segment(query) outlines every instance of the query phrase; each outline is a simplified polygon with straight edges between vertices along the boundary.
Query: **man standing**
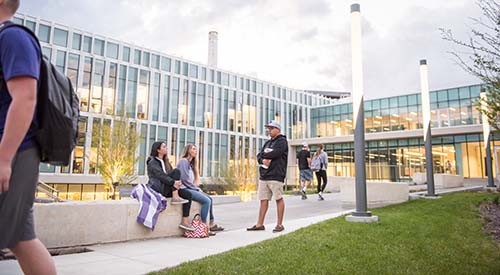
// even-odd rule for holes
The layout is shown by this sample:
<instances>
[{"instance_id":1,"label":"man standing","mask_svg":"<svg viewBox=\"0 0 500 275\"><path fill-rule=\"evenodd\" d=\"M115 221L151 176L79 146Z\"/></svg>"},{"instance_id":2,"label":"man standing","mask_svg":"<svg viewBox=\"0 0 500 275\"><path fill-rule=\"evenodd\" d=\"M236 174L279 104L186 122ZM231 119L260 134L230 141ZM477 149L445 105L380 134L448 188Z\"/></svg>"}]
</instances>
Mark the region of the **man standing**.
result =
<instances>
[{"instance_id":1,"label":"man standing","mask_svg":"<svg viewBox=\"0 0 500 275\"><path fill-rule=\"evenodd\" d=\"M286 175L288 150L288 143L286 137L281 134L281 125L277 122L272 120L264 126L268 129L270 139L265 144L257 156L258 163L261 164L259 169L260 175L258 190L258 198L260 201L259 215L257 224L247 229L249 231L254 231L265 230L264 223L265 216L268 209L269 200L274 196L277 207L277 224L273 231L274 233L284 231L283 220L285 206L283 196L283 188Z\"/></svg>"},{"instance_id":2,"label":"man standing","mask_svg":"<svg viewBox=\"0 0 500 275\"><path fill-rule=\"evenodd\" d=\"M33 209L34 196L38 179L40 156L34 139L35 133L30 127L31 123L36 121L35 110L37 95L37 82L40 73L41 51L35 39L28 33L20 28L14 27L6 29L0 33L0 182L0 249L8 248L13 252L25 274L56 274L55 267L50 255L42 243L36 238L34 230ZM0 0L0 26L11 24L10 20L15 13L20 4L20 0Z\"/></svg>"},{"instance_id":3,"label":"man standing","mask_svg":"<svg viewBox=\"0 0 500 275\"><path fill-rule=\"evenodd\" d=\"M307 198L306 192L309 184L312 180L312 171L310 167L311 163L311 154L307 143L303 143L303 147L301 151L297 154L297 162L299 167L300 183L300 191L302 196L302 200L308 199Z\"/></svg>"}]
</instances>

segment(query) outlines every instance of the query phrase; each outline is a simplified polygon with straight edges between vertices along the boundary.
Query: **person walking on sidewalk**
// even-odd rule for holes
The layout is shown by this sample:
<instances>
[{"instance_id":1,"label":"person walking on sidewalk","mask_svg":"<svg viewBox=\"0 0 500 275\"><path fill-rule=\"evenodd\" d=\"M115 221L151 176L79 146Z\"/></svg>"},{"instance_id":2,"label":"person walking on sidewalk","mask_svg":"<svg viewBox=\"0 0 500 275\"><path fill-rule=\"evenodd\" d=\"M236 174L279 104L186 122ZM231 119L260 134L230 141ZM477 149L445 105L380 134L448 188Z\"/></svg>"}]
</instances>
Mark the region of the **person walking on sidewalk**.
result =
<instances>
[{"instance_id":1,"label":"person walking on sidewalk","mask_svg":"<svg viewBox=\"0 0 500 275\"><path fill-rule=\"evenodd\" d=\"M182 204L182 218L179 227L184 230L194 231L188 219L190 212L192 197L190 193L181 189L180 172L178 169L173 169L168 159L168 155L167 146L165 142L158 141L153 143L150 155L147 161L147 171L149 179L148 184L152 189L167 198L172 197L171 204Z\"/></svg>"},{"instance_id":2,"label":"person walking on sidewalk","mask_svg":"<svg viewBox=\"0 0 500 275\"><path fill-rule=\"evenodd\" d=\"M326 152L324 152L324 145L320 144L317 149L313 156L311 164L311 169L315 172L318 184L317 186L318 196L318 200L324 200L323 193L326 187L327 183L327 172L328 158Z\"/></svg>"},{"instance_id":3,"label":"person walking on sidewalk","mask_svg":"<svg viewBox=\"0 0 500 275\"><path fill-rule=\"evenodd\" d=\"M307 143L303 143L303 145L302 149L297 155L297 161L299 169L300 181L300 191L302 196L302 200L308 199L306 194L308 186L312 181L312 171L310 167L311 163L311 154Z\"/></svg>"},{"instance_id":4,"label":"person walking on sidewalk","mask_svg":"<svg viewBox=\"0 0 500 275\"><path fill-rule=\"evenodd\" d=\"M263 146L257 157L258 163L261 164L259 169L260 175L258 187L258 198L260 201L260 206L257 224L247 229L249 231L254 231L265 230L264 224L265 216L268 210L269 202L273 196L276 201L277 209L277 224L273 231L274 233L284 231L283 221L285 206L283 195L283 191L284 181L286 177L288 150L288 143L286 137L281 134L281 125L277 122L271 119L265 126L268 130L270 138Z\"/></svg>"},{"instance_id":5,"label":"person walking on sidewalk","mask_svg":"<svg viewBox=\"0 0 500 275\"><path fill-rule=\"evenodd\" d=\"M24 274L56 274L56 269L50 254L44 245L36 238L34 226L33 207L36 187L38 182L40 158L38 147L35 140L35 128L29 127L33 123L37 123L36 111L38 81L40 77L41 57L41 50L36 40L22 28L12 27L1 32L0 37L0 199L0 249L9 248L16 257ZM13 23L10 20L16 12L20 4L20 0L0 0L0 26Z\"/></svg>"}]
</instances>

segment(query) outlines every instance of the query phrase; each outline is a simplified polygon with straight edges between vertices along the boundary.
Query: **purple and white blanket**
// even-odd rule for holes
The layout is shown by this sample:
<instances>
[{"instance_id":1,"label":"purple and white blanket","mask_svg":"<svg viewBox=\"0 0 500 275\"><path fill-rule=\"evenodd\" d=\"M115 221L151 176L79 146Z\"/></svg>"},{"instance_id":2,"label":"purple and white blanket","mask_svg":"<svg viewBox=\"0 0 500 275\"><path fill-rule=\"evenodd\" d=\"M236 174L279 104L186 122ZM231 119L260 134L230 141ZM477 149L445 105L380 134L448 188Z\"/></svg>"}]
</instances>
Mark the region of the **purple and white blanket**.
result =
<instances>
[{"instance_id":1,"label":"purple and white blanket","mask_svg":"<svg viewBox=\"0 0 500 275\"><path fill-rule=\"evenodd\" d=\"M152 189L146 184L138 184L132 191L131 196L139 201L140 206L137 218L137 222L153 230L155 226L160 212L166 209L167 204L166 198Z\"/></svg>"}]
</instances>

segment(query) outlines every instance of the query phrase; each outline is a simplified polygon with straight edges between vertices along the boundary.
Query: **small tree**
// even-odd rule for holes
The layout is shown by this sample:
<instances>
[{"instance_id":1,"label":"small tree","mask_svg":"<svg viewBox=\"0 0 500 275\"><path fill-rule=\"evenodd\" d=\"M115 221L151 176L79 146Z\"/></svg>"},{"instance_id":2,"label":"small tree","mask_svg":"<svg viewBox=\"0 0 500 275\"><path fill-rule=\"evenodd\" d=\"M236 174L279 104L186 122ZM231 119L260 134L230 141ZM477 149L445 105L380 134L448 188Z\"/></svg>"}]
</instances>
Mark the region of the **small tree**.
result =
<instances>
[{"instance_id":1,"label":"small tree","mask_svg":"<svg viewBox=\"0 0 500 275\"><path fill-rule=\"evenodd\" d=\"M113 194L111 198L115 199L115 187L120 184L129 184L137 178L134 167L141 157L135 154L137 148L139 144L139 134L135 128L135 124L130 122L130 119L123 115L122 116L114 115L112 121L106 120L101 124L98 125L98 129L94 130L94 135L98 135L98 139L100 143L97 149L97 156L98 160L97 169L103 180L106 188Z\"/></svg>"},{"instance_id":2,"label":"small tree","mask_svg":"<svg viewBox=\"0 0 500 275\"><path fill-rule=\"evenodd\" d=\"M478 0L477 4L482 11L484 18L477 19L471 18L476 28L471 28L471 33L468 41L461 41L454 36L451 30L447 29L440 29L444 40L452 42L461 48L466 50L466 52L450 52L465 71L477 77L484 83L487 94L487 98L482 102L487 106L487 110L478 109L487 116L489 123L500 131L500 4L495 0Z\"/></svg>"}]
</instances>

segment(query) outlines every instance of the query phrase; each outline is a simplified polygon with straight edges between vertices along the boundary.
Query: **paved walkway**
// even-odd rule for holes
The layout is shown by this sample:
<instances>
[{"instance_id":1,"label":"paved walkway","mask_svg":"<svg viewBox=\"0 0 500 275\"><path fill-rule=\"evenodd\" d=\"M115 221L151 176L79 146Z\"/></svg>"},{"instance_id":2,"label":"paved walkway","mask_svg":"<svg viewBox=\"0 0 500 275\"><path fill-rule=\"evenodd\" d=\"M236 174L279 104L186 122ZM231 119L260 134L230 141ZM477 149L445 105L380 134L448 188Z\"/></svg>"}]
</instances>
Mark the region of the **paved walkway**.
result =
<instances>
[{"instance_id":1,"label":"paved walkway","mask_svg":"<svg viewBox=\"0 0 500 275\"><path fill-rule=\"evenodd\" d=\"M181 237L89 246L90 252L53 257L59 274L141 274L175 266L181 263L198 259L262 241L295 231L303 227L348 213L353 210L340 206L339 193L325 194L325 201L317 201L317 195L310 195L308 200L301 200L299 196L286 196L285 201L286 205L284 225L286 229L280 233L272 233L276 220L276 207L274 202L270 203L266 221L266 232L247 232L245 228L256 223L258 211L258 201L216 205L214 209L216 220L219 224L225 227L225 231L206 239L186 239ZM13 260L0 261L0 274L22 274L17 262Z\"/></svg>"}]
</instances>

